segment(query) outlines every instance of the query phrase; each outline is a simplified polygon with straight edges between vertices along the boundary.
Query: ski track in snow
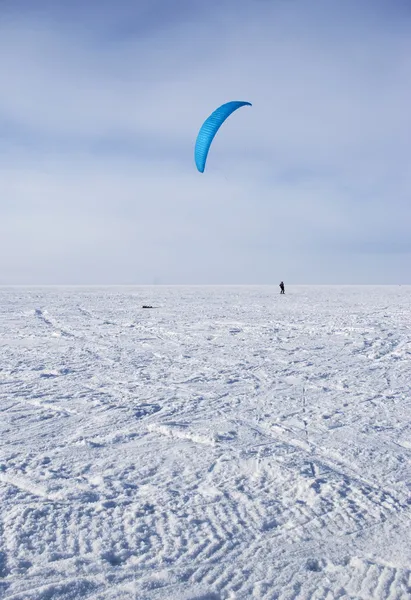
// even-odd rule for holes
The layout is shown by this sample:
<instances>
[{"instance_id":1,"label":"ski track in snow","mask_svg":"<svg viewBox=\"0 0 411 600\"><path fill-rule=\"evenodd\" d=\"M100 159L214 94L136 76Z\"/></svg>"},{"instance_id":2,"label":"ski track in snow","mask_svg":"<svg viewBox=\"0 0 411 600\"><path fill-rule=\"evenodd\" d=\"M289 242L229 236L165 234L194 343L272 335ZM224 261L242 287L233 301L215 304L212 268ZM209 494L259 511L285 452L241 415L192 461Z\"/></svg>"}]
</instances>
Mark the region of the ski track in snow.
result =
<instances>
[{"instance_id":1,"label":"ski track in snow","mask_svg":"<svg viewBox=\"0 0 411 600\"><path fill-rule=\"evenodd\" d=\"M403 600L411 598L411 336L410 287L290 287L282 297L274 287L152 287L115 288L0 288L0 598L10 600L88 599L207 600L241 599L286 600ZM142 309L144 303L157 308Z\"/></svg>"}]
</instances>

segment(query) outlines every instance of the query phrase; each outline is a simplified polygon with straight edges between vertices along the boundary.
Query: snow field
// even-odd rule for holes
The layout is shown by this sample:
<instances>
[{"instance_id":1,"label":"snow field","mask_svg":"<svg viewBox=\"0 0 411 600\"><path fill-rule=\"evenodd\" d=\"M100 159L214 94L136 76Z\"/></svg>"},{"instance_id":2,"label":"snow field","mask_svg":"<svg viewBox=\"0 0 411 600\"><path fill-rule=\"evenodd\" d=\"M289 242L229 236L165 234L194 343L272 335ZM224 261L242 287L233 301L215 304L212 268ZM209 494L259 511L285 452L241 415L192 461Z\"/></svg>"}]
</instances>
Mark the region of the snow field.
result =
<instances>
[{"instance_id":1,"label":"snow field","mask_svg":"<svg viewBox=\"0 0 411 600\"><path fill-rule=\"evenodd\" d=\"M342 599L404 600L411 598L411 421L411 337L410 286L287 287L283 297L276 287L150 287L118 288L0 288L0 597L8 600L131 599L221 600L230 598L271 600Z\"/></svg>"}]
</instances>

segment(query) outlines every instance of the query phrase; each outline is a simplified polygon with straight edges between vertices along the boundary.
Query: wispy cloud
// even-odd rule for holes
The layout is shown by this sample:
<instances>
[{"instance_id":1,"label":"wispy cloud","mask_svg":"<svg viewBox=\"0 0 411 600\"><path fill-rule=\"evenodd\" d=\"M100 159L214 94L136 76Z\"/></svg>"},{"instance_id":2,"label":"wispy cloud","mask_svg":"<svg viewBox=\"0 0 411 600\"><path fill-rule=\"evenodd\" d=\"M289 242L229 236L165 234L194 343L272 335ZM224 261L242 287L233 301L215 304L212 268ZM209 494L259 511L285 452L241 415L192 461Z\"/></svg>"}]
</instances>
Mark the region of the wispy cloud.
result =
<instances>
[{"instance_id":1,"label":"wispy cloud","mask_svg":"<svg viewBox=\"0 0 411 600\"><path fill-rule=\"evenodd\" d=\"M31 3L20 1L6 4L0 26L0 281L4 283L150 283L154 281L184 283L268 283L279 278L304 282L405 282L409 276L411 209L410 196L411 106L411 12L405 2L301 1L212 2L198 8L193 2L118 2ZM254 103L231 117L215 139L204 176L194 171L193 146L200 123L217 105L231 99L244 99Z\"/></svg>"}]
</instances>

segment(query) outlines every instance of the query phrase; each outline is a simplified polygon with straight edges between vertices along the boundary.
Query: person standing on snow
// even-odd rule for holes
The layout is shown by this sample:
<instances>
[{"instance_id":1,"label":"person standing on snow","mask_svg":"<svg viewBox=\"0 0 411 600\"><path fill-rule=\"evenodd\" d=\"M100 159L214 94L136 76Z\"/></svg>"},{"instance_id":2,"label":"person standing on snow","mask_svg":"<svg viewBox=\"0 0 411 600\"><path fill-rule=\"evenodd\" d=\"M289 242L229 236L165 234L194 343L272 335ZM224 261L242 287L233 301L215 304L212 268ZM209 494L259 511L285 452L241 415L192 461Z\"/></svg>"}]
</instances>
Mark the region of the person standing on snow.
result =
<instances>
[{"instance_id":1,"label":"person standing on snow","mask_svg":"<svg viewBox=\"0 0 411 600\"><path fill-rule=\"evenodd\" d=\"M280 294L285 294L285 287L283 281L281 281L281 283L279 284L280 290L281 288Z\"/></svg>"}]
</instances>

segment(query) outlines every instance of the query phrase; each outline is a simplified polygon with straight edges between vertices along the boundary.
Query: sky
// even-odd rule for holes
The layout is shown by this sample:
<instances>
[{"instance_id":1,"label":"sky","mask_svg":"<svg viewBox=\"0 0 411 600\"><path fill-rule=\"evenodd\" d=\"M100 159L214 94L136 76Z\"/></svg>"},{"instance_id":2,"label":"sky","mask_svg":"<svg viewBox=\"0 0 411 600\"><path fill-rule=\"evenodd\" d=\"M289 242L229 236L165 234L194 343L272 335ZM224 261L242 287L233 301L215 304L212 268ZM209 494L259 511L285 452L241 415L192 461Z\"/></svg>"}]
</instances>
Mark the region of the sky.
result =
<instances>
[{"instance_id":1,"label":"sky","mask_svg":"<svg viewBox=\"0 0 411 600\"><path fill-rule=\"evenodd\" d=\"M193 0L72 0L64 4L50 0L0 0L0 285L197 284L323 284L411 284L411 4L406 0L211 0L206 3ZM194 143L201 124L218 105L231 100L250 101L253 106L241 108L224 123L212 144L204 174L199 174L194 164Z\"/></svg>"}]
</instances>

